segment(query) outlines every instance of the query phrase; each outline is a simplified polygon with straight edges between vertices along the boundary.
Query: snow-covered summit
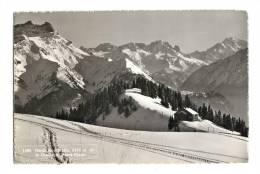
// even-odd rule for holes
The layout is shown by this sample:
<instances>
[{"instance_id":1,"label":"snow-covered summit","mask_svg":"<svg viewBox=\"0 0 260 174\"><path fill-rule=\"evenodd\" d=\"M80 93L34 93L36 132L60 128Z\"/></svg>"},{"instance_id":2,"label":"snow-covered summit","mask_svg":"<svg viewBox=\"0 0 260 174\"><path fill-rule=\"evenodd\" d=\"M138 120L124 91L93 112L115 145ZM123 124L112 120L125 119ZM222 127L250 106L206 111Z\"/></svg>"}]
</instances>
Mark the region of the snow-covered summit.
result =
<instances>
[{"instance_id":1,"label":"snow-covered summit","mask_svg":"<svg viewBox=\"0 0 260 174\"><path fill-rule=\"evenodd\" d=\"M127 59L131 61L143 71L150 75L153 78L162 83L164 83L173 88L177 88L190 74L202 66L207 65L207 63L202 60L192 57L188 56L183 53L178 45L172 45L168 42L159 40L152 42L148 44L142 43L135 43L131 42L117 47L110 44L106 43L101 44L94 48L89 49L83 48L86 52L101 58L110 58L114 60Z\"/></svg>"},{"instance_id":2,"label":"snow-covered summit","mask_svg":"<svg viewBox=\"0 0 260 174\"><path fill-rule=\"evenodd\" d=\"M25 35L23 35L25 39L15 44L14 45L14 61L16 62L15 67L15 78L18 80L21 75L27 71L25 66L29 66L32 63L41 59L45 59L51 62L56 63L60 67L58 71L58 78L62 76L69 76L73 77L75 81L82 81L79 83L84 84L81 79L80 75L73 71L73 67L77 64L79 59L83 59L84 57L89 55L76 47L69 41L57 34L50 37L39 37L41 36L28 37ZM63 79L65 78L59 78L66 83L71 83L70 81ZM15 88L17 89L18 85L15 82ZM63 72L66 74L61 75L61 72Z\"/></svg>"},{"instance_id":3,"label":"snow-covered summit","mask_svg":"<svg viewBox=\"0 0 260 174\"><path fill-rule=\"evenodd\" d=\"M40 25L33 24L32 22L26 22L28 23L16 25L14 31L14 88L16 100L15 101L17 105L23 106L34 99L40 100L49 95L50 94L62 93L65 91L66 95L56 96L56 98L64 97L68 97L67 100L74 96L78 96L76 90L83 90L85 85L83 78L74 68L79 61L90 55L74 46L72 42L64 38L52 28L51 24L47 23ZM45 100L52 100L54 99L49 99L45 98ZM70 90L74 92L67 92Z\"/></svg>"},{"instance_id":4,"label":"snow-covered summit","mask_svg":"<svg viewBox=\"0 0 260 174\"><path fill-rule=\"evenodd\" d=\"M210 64L222 59L224 59L234 54L240 50L246 49L247 47L247 42L243 40L232 37L227 37L229 38L226 38L222 41L216 44L204 51L195 51L188 55L190 56L204 61Z\"/></svg>"}]
</instances>

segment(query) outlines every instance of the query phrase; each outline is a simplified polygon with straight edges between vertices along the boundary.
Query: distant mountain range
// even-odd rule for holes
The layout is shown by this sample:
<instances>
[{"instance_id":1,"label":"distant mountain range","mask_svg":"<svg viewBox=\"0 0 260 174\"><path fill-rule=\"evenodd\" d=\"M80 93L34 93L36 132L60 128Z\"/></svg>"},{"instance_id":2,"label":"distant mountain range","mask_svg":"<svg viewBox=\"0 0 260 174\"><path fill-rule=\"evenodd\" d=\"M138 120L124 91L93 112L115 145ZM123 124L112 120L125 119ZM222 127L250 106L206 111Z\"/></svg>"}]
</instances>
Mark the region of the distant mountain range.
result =
<instances>
[{"instance_id":1,"label":"distant mountain range","mask_svg":"<svg viewBox=\"0 0 260 174\"><path fill-rule=\"evenodd\" d=\"M114 60L128 58L137 65L144 71L149 73L152 78L173 88L178 89L187 78L195 71L201 67L215 62L219 60L224 59L234 54L239 50L247 48L247 42L242 40L230 38L226 38L223 42L216 44L205 51L201 52L197 51L187 54L182 53L178 45L173 46L167 42L162 41L160 40L149 43L151 44L137 43L130 43L120 46L116 46L109 43L104 43L99 45L95 48L87 48L81 47L81 49L90 54L99 57L109 58Z\"/></svg>"},{"instance_id":2,"label":"distant mountain range","mask_svg":"<svg viewBox=\"0 0 260 174\"><path fill-rule=\"evenodd\" d=\"M246 116L248 108L247 103L248 99L248 74L247 76L248 68L248 49L240 50L231 56L225 59L218 61L207 66L203 66L192 74L183 84L181 88L183 90L198 92L209 92L213 91L218 93L224 96L232 105L231 111L233 115ZM247 117L241 117L246 120L247 120Z\"/></svg>"},{"instance_id":3,"label":"distant mountain range","mask_svg":"<svg viewBox=\"0 0 260 174\"><path fill-rule=\"evenodd\" d=\"M132 62L137 66L144 72L148 74L155 80L170 86L175 89L177 89L182 81L187 78L189 74L197 69L201 66L206 65L206 63L202 61L195 58L190 58L184 55L180 50L178 46L171 46L168 42L160 41L155 41L147 45L143 43L130 43L120 46L115 46L108 43L104 43L99 45L95 48L86 49L81 46L81 49L92 55L109 59L116 61L117 60L127 59Z\"/></svg>"},{"instance_id":4,"label":"distant mountain range","mask_svg":"<svg viewBox=\"0 0 260 174\"><path fill-rule=\"evenodd\" d=\"M247 57L246 51L247 45L246 41L230 38L225 39L223 42L217 44L202 52L196 51L192 53L188 54L183 53L179 46L170 44L164 41L155 41L148 44L142 43L128 43L124 45L118 46L108 43L102 43L95 48L75 47L71 41L64 38L47 22L41 25L36 25L29 21L25 23L14 26L14 73L15 105L17 110L24 108L29 112L36 112L41 115L47 115L52 116L55 112L61 108L67 108L75 106L89 95L105 87L114 80L120 78L126 80L130 80L136 76L142 76L156 83L162 83L176 90L183 90L188 91L190 95L196 96L195 92L200 96L210 96L215 99L212 103L220 101L225 103L219 104L222 106L226 105L227 100L233 106L230 96L232 91L234 96L240 96L240 87L247 92ZM195 97L194 100L203 101ZM220 108L217 104L215 108ZM243 91L241 95L245 95Z\"/></svg>"},{"instance_id":5,"label":"distant mountain range","mask_svg":"<svg viewBox=\"0 0 260 174\"><path fill-rule=\"evenodd\" d=\"M242 49L246 49L247 47L247 42L243 40L237 39L235 39L230 37L225 39L220 43L218 43L211 47L205 51L195 51L188 55L204 61L208 63L209 64L213 63L221 59L223 59L233 55L233 54Z\"/></svg>"}]
</instances>

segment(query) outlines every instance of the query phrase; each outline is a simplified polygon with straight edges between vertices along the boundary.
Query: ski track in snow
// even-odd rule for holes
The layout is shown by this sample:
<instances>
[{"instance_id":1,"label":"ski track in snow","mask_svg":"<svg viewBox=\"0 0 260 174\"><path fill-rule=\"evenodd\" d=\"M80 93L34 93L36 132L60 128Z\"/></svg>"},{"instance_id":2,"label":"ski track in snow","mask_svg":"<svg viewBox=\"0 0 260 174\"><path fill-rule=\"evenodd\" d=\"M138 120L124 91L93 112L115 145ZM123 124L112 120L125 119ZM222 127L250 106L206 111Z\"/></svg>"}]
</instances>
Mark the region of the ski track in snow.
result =
<instances>
[{"instance_id":1,"label":"ski track in snow","mask_svg":"<svg viewBox=\"0 0 260 174\"><path fill-rule=\"evenodd\" d=\"M59 163L70 163L70 161L68 157L61 151L63 150L59 148L57 141L57 137L55 132L50 129L46 127L43 127L44 133L44 135L47 140L46 145L45 143L46 147L47 147L51 149L51 153L54 159Z\"/></svg>"},{"instance_id":2,"label":"ski track in snow","mask_svg":"<svg viewBox=\"0 0 260 174\"><path fill-rule=\"evenodd\" d=\"M209 158L208 158L190 153L184 152L181 151L199 152L200 153L211 154L219 156L224 156L232 158L244 159L243 158L232 156L216 153L188 149L180 148L169 146L150 143L139 141L131 140L104 135L100 134L101 133L94 132L75 122L68 121L74 128L70 127L66 125L42 118L34 117L40 120L46 122L46 124L42 123L43 122L39 123L25 119L19 118L14 118L21 121L29 122L40 126L47 132L49 143L49 145L52 150L54 158L58 163L70 163L69 158L64 155L61 150L59 154L56 152L60 150L57 143L57 138L55 133L53 130L57 129L87 136L90 136L99 140L117 144L119 144L150 152L177 159L192 163L225 163L225 161ZM54 124L52 126L48 124ZM232 136L231 138L237 138Z\"/></svg>"}]
</instances>

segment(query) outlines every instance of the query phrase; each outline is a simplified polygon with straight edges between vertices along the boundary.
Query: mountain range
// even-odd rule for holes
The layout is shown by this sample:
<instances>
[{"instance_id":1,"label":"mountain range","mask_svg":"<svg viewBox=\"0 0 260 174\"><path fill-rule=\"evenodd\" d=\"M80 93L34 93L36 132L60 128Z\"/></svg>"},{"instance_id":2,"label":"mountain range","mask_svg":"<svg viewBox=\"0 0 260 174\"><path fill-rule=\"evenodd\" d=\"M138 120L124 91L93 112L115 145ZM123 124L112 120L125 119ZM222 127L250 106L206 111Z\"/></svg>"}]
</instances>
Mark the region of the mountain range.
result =
<instances>
[{"instance_id":1,"label":"mountain range","mask_svg":"<svg viewBox=\"0 0 260 174\"><path fill-rule=\"evenodd\" d=\"M172 45L168 42L158 40L148 44L142 43L129 43L119 46L114 45L110 43L103 43L94 48L77 47L70 41L63 37L47 22L41 25L34 24L30 21L23 24L14 25L14 83L15 109L18 111L22 109L26 112L40 115L53 116L60 108L66 108L75 107L87 97L105 87L116 79L131 80L136 76L142 76L155 83L162 83L175 90L180 90L192 96L198 103L205 102L212 104L214 109L224 109L230 112L234 112L235 116L245 118L245 112L241 112L244 108L240 107L241 101L247 103L244 99L247 95L247 42L242 40L231 38L226 38L221 42L214 45L205 51L197 51L187 54L182 52L178 45ZM246 107L244 111L248 111Z\"/></svg>"},{"instance_id":2,"label":"mountain range","mask_svg":"<svg viewBox=\"0 0 260 174\"><path fill-rule=\"evenodd\" d=\"M225 59L220 60L207 66L203 66L192 74L183 84L181 88L183 90L198 92L210 92L214 91L216 93L223 95L231 104L231 110L233 115L238 115L248 122L247 116L248 106L247 107L248 99L248 78L247 74L248 70L248 49L242 49L237 52L231 56Z\"/></svg>"}]
</instances>

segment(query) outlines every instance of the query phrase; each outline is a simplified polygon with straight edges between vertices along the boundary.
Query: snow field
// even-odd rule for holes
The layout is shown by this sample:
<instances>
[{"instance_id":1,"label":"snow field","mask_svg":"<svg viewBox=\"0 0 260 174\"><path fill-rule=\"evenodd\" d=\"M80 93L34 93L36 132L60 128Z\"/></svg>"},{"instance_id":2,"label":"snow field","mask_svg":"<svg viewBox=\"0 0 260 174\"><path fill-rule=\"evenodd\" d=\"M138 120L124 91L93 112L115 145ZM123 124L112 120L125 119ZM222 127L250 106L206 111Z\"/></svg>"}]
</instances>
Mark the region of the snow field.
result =
<instances>
[{"instance_id":1,"label":"snow field","mask_svg":"<svg viewBox=\"0 0 260 174\"><path fill-rule=\"evenodd\" d=\"M15 114L15 139L14 143L15 149L15 162L20 163L112 163L187 163L199 163L208 162L212 163L241 162L247 162L247 138L241 139L234 135L230 136L226 136L222 134L203 133L193 132L160 132L138 131L124 130L91 125L44 117L31 115ZM23 149L33 149L32 152L27 152Z\"/></svg>"}]
</instances>

